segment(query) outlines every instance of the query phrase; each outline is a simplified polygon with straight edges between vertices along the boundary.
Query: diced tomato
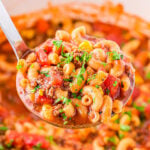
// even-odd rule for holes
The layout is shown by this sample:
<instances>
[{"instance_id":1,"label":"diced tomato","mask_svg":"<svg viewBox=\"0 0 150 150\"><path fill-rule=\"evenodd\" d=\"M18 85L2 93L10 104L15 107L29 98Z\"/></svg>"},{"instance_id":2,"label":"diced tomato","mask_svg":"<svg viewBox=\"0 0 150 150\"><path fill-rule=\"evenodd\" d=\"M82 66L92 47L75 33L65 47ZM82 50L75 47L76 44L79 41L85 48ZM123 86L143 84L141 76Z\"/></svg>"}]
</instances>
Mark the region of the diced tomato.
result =
<instances>
[{"instance_id":1,"label":"diced tomato","mask_svg":"<svg viewBox=\"0 0 150 150\"><path fill-rule=\"evenodd\" d=\"M120 80L115 77L112 75L108 75L108 76L104 82L103 83L102 87L105 93L106 94L111 96L113 100L114 99L117 98L120 94Z\"/></svg>"},{"instance_id":2,"label":"diced tomato","mask_svg":"<svg viewBox=\"0 0 150 150\"><path fill-rule=\"evenodd\" d=\"M46 51L45 53L43 49L39 49L37 52L37 54L39 61L41 65L48 65L49 64L48 61L48 57L46 53Z\"/></svg>"},{"instance_id":3,"label":"diced tomato","mask_svg":"<svg viewBox=\"0 0 150 150\"><path fill-rule=\"evenodd\" d=\"M58 73L51 71L50 74L51 85L56 86L61 86L63 82L63 77Z\"/></svg>"},{"instance_id":4,"label":"diced tomato","mask_svg":"<svg viewBox=\"0 0 150 150\"><path fill-rule=\"evenodd\" d=\"M119 33L111 33L107 35L106 38L106 39L114 41L118 44L121 45L123 42L124 44L124 41L122 35Z\"/></svg>"},{"instance_id":5,"label":"diced tomato","mask_svg":"<svg viewBox=\"0 0 150 150\"><path fill-rule=\"evenodd\" d=\"M36 100L37 103L41 104L45 104L49 103L52 104L53 103L53 99L49 98L48 98L45 96L38 96L38 98Z\"/></svg>"},{"instance_id":6,"label":"diced tomato","mask_svg":"<svg viewBox=\"0 0 150 150\"><path fill-rule=\"evenodd\" d=\"M44 49L46 52L47 53L52 52L53 46L52 40L47 40L44 45Z\"/></svg>"},{"instance_id":7,"label":"diced tomato","mask_svg":"<svg viewBox=\"0 0 150 150\"><path fill-rule=\"evenodd\" d=\"M23 147L27 147L30 148L28 147L32 148L38 144L40 144L40 148L47 149L50 147L49 142L44 138L46 137L38 135L30 134L22 133L18 133L15 131L11 131L6 137L8 142L12 140L13 140L13 143L12 144L17 146L20 145Z\"/></svg>"},{"instance_id":8,"label":"diced tomato","mask_svg":"<svg viewBox=\"0 0 150 150\"><path fill-rule=\"evenodd\" d=\"M150 119L150 104L148 104L145 108L145 114L148 119Z\"/></svg>"}]
</instances>

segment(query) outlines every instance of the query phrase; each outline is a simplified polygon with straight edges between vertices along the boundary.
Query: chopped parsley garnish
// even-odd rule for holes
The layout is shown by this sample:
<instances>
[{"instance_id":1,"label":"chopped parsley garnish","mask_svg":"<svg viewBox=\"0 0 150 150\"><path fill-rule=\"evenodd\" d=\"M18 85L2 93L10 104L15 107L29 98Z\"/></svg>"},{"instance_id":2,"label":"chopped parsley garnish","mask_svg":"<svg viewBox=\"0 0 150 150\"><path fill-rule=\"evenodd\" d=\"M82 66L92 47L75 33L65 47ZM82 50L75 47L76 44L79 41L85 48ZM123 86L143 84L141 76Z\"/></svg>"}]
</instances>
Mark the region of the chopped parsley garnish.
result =
<instances>
[{"instance_id":1,"label":"chopped parsley garnish","mask_svg":"<svg viewBox=\"0 0 150 150\"><path fill-rule=\"evenodd\" d=\"M45 128L43 126L39 126L39 129L43 130Z\"/></svg>"},{"instance_id":2,"label":"chopped parsley garnish","mask_svg":"<svg viewBox=\"0 0 150 150\"><path fill-rule=\"evenodd\" d=\"M56 99L55 104L61 101L62 100L63 100L63 104L67 104L68 105L71 101L71 99L69 99L66 97L62 96L61 98Z\"/></svg>"},{"instance_id":3,"label":"chopped parsley garnish","mask_svg":"<svg viewBox=\"0 0 150 150\"><path fill-rule=\"evenodd\" d=\"M84 88L80 89L80 91L78 92L82 93L83 89Z\"/></svg>"},{"instance_id":4,"label":"chopped parsley garnish","mask_svg":"<svg viewBox=\"0 0 150 150\"><path fill-rule=\"evenodd\" d=\"M62 79L67 82L72 82L72 79Z\"/></svg>"},{"instance_id":5,"label":"chopped parsley garnish","mask_svg":"<svg viewBox=\"0 0 150 150\"><path fill-rule=\"evenodd\" d=\"M146 78L149 79L150 79L150 72L149 72L146 74Z\"/></svg>"},{"instance_id":6,"label":"chopped parsley garnish","mask_svg":"<svg viewBox=\"0 0 150 150\"><path fill-rule=\"evenodd\" d=\"M34 66L34 64L31 64L30 67L33 68Z\"/></svg>"},{"instance_id":7,"label":"chopped parsley garnish","mask_svg":"<svg viewBox=\"0 0 150 150\"><path fill-rule=\"evenodd\" d=\"M42 144L40 143L39 143L34 146L33 147L34 150L43 150L45 149L41 148Z\"/></svg>"},{"instance_id":8,"label":"chopped parsley garnish","mask_svg":"<svg viewBox=\"0 0 150 150\"><path fill-rule=\"evenodd\" d=\"M97 85L94 87L98 88L101 86Z\"/></svg>"},{"instance_id":9,"label":"chopped parsley garnish","mask_svg":"<svg viewBox=\"0 0 150 150\"><path fill-rule=\"evenodd\" d=\"M4 126L0 126L0 131L7 131L8 129L8 127Z\"/></svg>"},{"instance_id":10,"label":"chopped parsley garnish","mask_svg":"<svg viewBox=\"0 0 150 150\"><path fill-rule=\"evenodd\" d=\"M73 97L78 99L81 100L81 96L77 96L77 94L76 93L72 93L72 95Z\"/></svg>"},{"instance_id":11,"label":"chopped parsley garnish","mask_svg":"<svg viewBox=\"0 0 150 150\"><path fill-rule=\"evenodd\" d=\"M19 70L24 66L20 65L18 65L16 66L17 70Z\"/></svg>"},{"instance_id":12,"label":"chopped parsley garnish","mask_svg":"<svg viewBox=\"0 0 150 150\"><path fill-rule=\"evenodd\" d=\"M106 67L107 63L103 62L100 63L105 67Z\"/></svg>"},{"instance_id":13,"label":"chopped parsley garnish","mask_svg":"<svg viewBox=\"0 0 150 150\"><path fill-rule=\"evenodd\" d=\"M116 86L118 82L116 81L114 81L113 86L115 87Z\"/></svg>"},{"instance_id":14,"label":"chopped parsley garnish","mask_svg":"<svg viewBox=\"0 0 150 150\"><path fill-rule=\"evenodd\" d=\"M59 47L60 48L62 44L62 40L58 41L54 40L53 43L56 47L58 51Z\"/></svg>"},{"instance_id":15,"label":"chopped parsley garnish","mask_svg":"<svg viewBox=\"0 0 150 150\"><path fill-rule=\"evenodd\" d=\"M63 109L59 109L59 112L62 113L63 111Z\"/></svg>"},{"instance_id":16,"label":"chopped parsley garnish","mask_svg":"<svg viewBox=\"0 0 150 150\"><path fill-rule=\"evenodd\" d=\"M92 55L87 52L84 51L83 55L80 57L77 58L82 62L83 62L80 72L77 76L75 76L77 79L77 84L80 85L81 85L81 84L84 79L83 74L85 73L86 69L85 68L85 64L91 59Z\"/></svg>"},{"instance_id":17,"label":"chopped parsley garnish","mask_svg":"<svg viewBox=\"0 0 150 150\"><path fill-rule=\"evenodd\" d=\"M127 114L131 119L132 115L131 111L128 111L123 113L126 114Z\"/></svg>"},{"instance_id":18,"label":"chopped parsley garnish","mask_svg":"<svg viewBox=\"0 0 150 150\"><path fill-rule=\"evenodd\" d=\"M112 150L116 150L117 149L113 146L112 145Z\"/></svg>"},{"instance_id":19,"label":"chopped parsley garnish","mask_svg":"<svg viewBox=\"0 0 150 150\"><path fill-rule=\"evenodd\" d=\"M94 74L88 78L87 81L88 82L96 78L96 74Z\"/></svg>"},{"instance_id":20,"label":"chopped parsley garnish","mask_svg":"<svg viewBox=\"0 0 150 150\"><path fill-rule=\"evenodd\" d=\"M11 148L14 141L12 138L7 144L6 143L7 148Z\"/></svg>"},{"instance_id":21,"label":"chopped parsley garnish","mask_svg":"<svg viewBox=\"0 0 150 150\"><path fill-rule=\"evenodd\" d=\"M95 103L95 96L93 99L93 103Z\"/></svg>"},{"instance_id":22,"label":"chopped parsley garnish","mask_svg":"<svg viewBox=\"0 0 150 150\"><path fill-rule=\"evenodd\" d=\"M46 139L49 143L53 144L57 144L54 142L54 140L53 136L47 136Z\"/></svg>"},{"instance_id":23,"label":"chopped parsley garnish","mask_svg":"<svg viewBox=\"0 0 150 150\"><path fill-rule=\"evenodd\" d=\"M140 112L144 112L145 108L144 106L137 106L134 102L133 107L135 108Z\"/></svg>"},{"instance_id":24,"label":"chopped parsley garnish","mask_svg":"<svg viewBox=\"0 0 150 150\"><path fill-rule=\"evenodd\" d=\"M106 94L109 95L110 91L109 89L106 89Z\"/></svg>"},{"instance_id":25,"label":"chopped parsley garnish","mask_svg":"<svg viewBox=\"0 0 150 150\"><path fill-rule=\"evenodd\" d=\"M55 104L60 102L61 100L61 98L57 98L59 99L56 99Z\"/></svg>"},{"instance_id":26,"label":"chopped parsley garnish","mask_svg":"<svg viewBox=\"0 0 150 150\"><path fill-rule=\"evenodd\" d=\"M113 51L111 52L107 52L108 55L112 54L112 60L120 60L120 58L123 59L123 55L116 52L117 51Z\"/></svg>"},{"instance_id":27,"label":"chopped parsley garnish","mask_svg":"<svg viewBox=\"0 0 150 150\"><path fill-rule=\"evenodd\" d=\"M40 88L38 84L32 91L31 89L31 93L35 93L38 88Z\"/></svg>"},{"instance_id":28,"label":"chopped parsley garnish","mask_svg":"<svg viewBox=\"0 0 150 150\"><path fill-rule=\"evenodd\" d=\"M67 118L68 117L64 114L66 113L63 113L62 116L65 121Z\"/></svg>"},{"instance_id":29,"label":"chopped parsley garnish","mask_svg":"<svg viewBox=\"0 0 150 150\"><path fill-rule=\"evenodd\" d=\"M120 139L124 138L124 134L119 134L119 139Z\"/></svg>"},{"instance_id":30,"label":"chopped parsley garnish","mask_svg":"<svg viewBox=\"0 0 150 150\"><path fill-rule=\"evenodd\" d=\"M64 121L64 125L68 124L68 121Z\"/></svg>"},{"instance_id":31,"label":"chopped parsley garnish","mask_svg":"<svg viewBox=\"0 0 150 150\"><path fill-rule=\"evenodd\" d=\"M0 143L0 150L4 150L3 144L2 146Z\"/></svg>"},{"instance_id":32,"label":"chopped parsley garnish","mask_svg":"<svg viewBox=\"0 0 150 150\"><path fill-rule=\"evenodd\" d=\"M49 71L43 71L39 73L46 75L44 76L49 77L50 77L49 73L48 75Z\"/></svg>"},{"instance_id":33,"label":"chopped parsley garnish","mask_svg":"<svg viewBox=\"0 0 150 150\"><path fill-rule=\"evenodd\" d=\"M120 120L121 119L116 119L114 122L118 124L119 124Z\"/></svg>"},{"instance_id":34,"label":"chopped parsley garnish","mask_svg":"<svg viewBox=\"0 0 150 150\"><path fill-rule=\"evenodd\" d=\"M130 131L131 129L131 127L127 125L121 124L120 125L120 130L123 131Z\"/></svg>"},{"instance_id":35,"label":"chopped parsley garnish","mask_svg":"<svg viewBox=\"0 0 150 150\"><path fill-rule=\"evenodd\" d=\"M116 144L116 138L113 136L109 138L108 137L108 141L114 144Z\"/></svg>"},{"instance_id":36,"label":"chopped parsley garnish","mask_svg":"<svg viewBox=\"0 0 150 150\"><path fill-rule=\"evenodd\" d=\"M78 107L79 107L79 104L76 103L75 106Z\"/></svg>"}]
</instances>

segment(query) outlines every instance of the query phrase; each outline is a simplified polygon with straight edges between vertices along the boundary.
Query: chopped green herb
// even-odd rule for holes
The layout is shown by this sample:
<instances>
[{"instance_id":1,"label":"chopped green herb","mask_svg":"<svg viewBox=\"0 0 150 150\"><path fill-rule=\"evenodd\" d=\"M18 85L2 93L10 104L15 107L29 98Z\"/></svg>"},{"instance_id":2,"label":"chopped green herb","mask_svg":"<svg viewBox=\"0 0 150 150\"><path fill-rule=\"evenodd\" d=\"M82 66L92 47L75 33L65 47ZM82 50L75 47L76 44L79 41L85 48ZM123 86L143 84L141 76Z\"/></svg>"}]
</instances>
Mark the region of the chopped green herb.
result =
<instances>
[{"instance_id":1,"label":"chopped green herb","mask_svg":"<svg viewBox=\"0 0 150 150\"><path fill-rule=\"evenodd\" d=\"M124 134L119 134L119 138L121 139L124 138Z\"/></svg>"},{"instance_id":2,"label":"chopped green herb","mask_svg":"<svg viewBox=\"0 0 150 150\"><path fill-rule=\"evenodd\" d=\"M122 60L124 57L124 55L122 54L120 56Z\"/></svg>"},{"instance_id":3,"label":"chopped green herb","mask_svg":"<svg viewBox=\"0 0 150 150\"><path fill-rule=\"evenodd\" d=\"M44 74L46 77L50 77L49 73L48 75L49 71L43 71L41 72L40 73L40 74Z\"/></svg>"},{"instance_id":4,"label":"chopped green herb","mask_svg":"<svg viewBox=\"0 0 150 150\"><path fill-rule=\"evenodd\" d=\"M103 62L100 63L105 67L106 67L107 63Z\"/></svg>"},{"instance_id":5,"label":"chopped green herb","mask_svg":"<svg viewBox=\"0 0 150 150\"><path fill-rule=\"evenodd\" d=\"M59 99L56 99L55 104L59 103L61 100L61 98L57 98Z\"/></svg>"},{"instance_id":6,"label":"chopped green herb","mask_svg":"<svg viewBox=\"0 0 150 150\"><path fill-rule=\"evenodd\" d=\"M65 120L64 125L68 124L68 121L66 121Z\"/></svg>"},{"instance_id":7,"label":"chopped green herb","mask_svg":"<svg viewBox=\"0 0 150 150\"><path fill-rule=\"evenodd\" d=\"M64 53L62 49L61 54L63 57L61 60L61 63L63 63L63 62L67 64L71 62L73 59L73 53L69 54L71 53Z\"/></svg>"},{"instance_id":8,"label":"chopped green herb","mask_svg":"<svg viewBox=\"0 0 150 150\"><path fill-rule=\"evenodd\" d=\"M106 94L109 95L110 91L109 89L106 89Z\"/></svg>"},{"instance_id":9,"label":"chopped green herb","mask_svg":"<svg viewBox=\"0 0 150 150\"><path fill-rule=\"evenodd\" d=\"M68 85L71 87L74 85L71 83Z\"/></svg>"},{"instance_id":10,"label":"chopped green herb","mask_svg":"<svg viewBox=\"0 0 150 150\"><path fill-rule=\"evenodd\" d=\"M75 59L78 61L80 61L80 57L78 56L77 55Z\"/></svg>"},{"instance_id":11,"label":"chopped green herb","mask_svg":"<svg viewBox=\"0 0 150 150\"><path fill-rule=\"evenodd\" d=\"M116 86L118 82L116 81L114 81L113 86L115 87Z\"/></svg>"},{"instance_id":12,"label":"chopped green herb","mask_svg":"<svg viewBox=\"0 0 150 150\"><path fill-rule=\"evenodd\" d=\"M93 103L95 103L95 96L93 99Z\"/></svg>"},{"instance_id":13,"label":"chopped green herb","mask_svg":"<svg viewBox=\"0 0 150 150\"><path fill-rule=\"evenodd\" d=\"M130 131L131 129L131 127L127 125L120 124L120 130L123 131Z\"/></svg>"},{"instance_id":14,"label":"chopped green herb","mask_svg":"<svg viewBox=\"0 0 150 150\"><path fill-rule=\"evenodd\" d=\"M128 111L123 113L126 114L127 114L131 119L132 115L131 111Z\"/></svg>"},{"instance_id":15,"label":"chopped green herb","mask_svg":"<svg viewBox=\"0 0 150 150\"><path fill-rule=\"evenodd\" d=\"M121 119L116 119L114 122L118 124L119 124L120 120Z\"/></svg>"},{"instance_id":16,"label":"chopped green herb","mask_svg":"<svg viewBox=\"0 0 150 150\"><path fill-rule=\"evenodd\" d=\"M79 92L82 93L83 89L82 90L81 88Z\"/></svg>"},{"instance_id":17,"label":"chopped green herb","mask_svg":"<svg viewBox=\"0 0 150 150\"><path fill-rule=\"evenodd\" d=\"M39 126L39 129L43 130L45 128L43 126Z\"/></svg>"},{"instance_id":18,"label":"chopped green herb","mask_svg":"<svg viewBox=\"0 0 150 150\"><path fill-rule=\"evenodd\" d=\"M76 103L75 106L78 107L79 107L79 104Z\"/></svg>"},{"instance_id":19,"label":"chopped green herb","mask_svg":"<svg viewBox=\"0 0 150 150\"><path fill-rule=\"evenodd\" d=\"M56 144L54 141L54 140L53 136L48 136L47 135L46 140L48 140L49 143L57 145Z\"/></svg>"},{"instance_id":20,"label":"chopped green herb","mask_svg":"<svg viewBox=\"0 0 150 150\"><path fill-rule=\"evenodd\" d=\"M59 112L62 113L63 111L63 109L59 109Z\"/></svg>"},{"instance_id":21,"label":"chopped green herb","mask_svg":"<svg viewBox=\"0 0 150 150\"><path fill-rule=\"evenodd\" d=\"M144 112L145 108L144 106L137 106L134 102L133 107L135 108L140 112Z\"/></svg>"},{"instance_id":22,"label":"chopped green herb","mask_svg":"<svg viewBox=\"0 0 150 150\"><path fill-rule=\"evenodd\" d=\"M80 61L83 62L80 72L77 76L75 76L77 79L77 84L80 85L81 85L81 84L84 79L83 74L84 74L86 70L85 67L84 67L87 62L91 59L92 55L87 52L84 52L82 56L80 57Z\"/></svg>"},{"instance_id":23,"label":"chopped green herb","mask_svg":"<svg viewBox=\"0 0 150 150\"><path fill-rule=\"evenodd\" d=\"M149 72L146 74L146 78L149 79L150 79L150 72Z\"/></svg>"},{"instance_id":24,"label":"chopped green herb","mask_svg":"<svg viewBox=\"0 0 150 150\"><path fill-rule=\"evenodd\" d=\"M31 89L31 93L35 93L38 88L40 88L38 84L32 91Z\"/></svg>"},{"instance_id":25,"label":"chopped green herb","mask_svg":"<svg viewBox=\"0 0 150 150\"><path fill-rule=\"evenodd\" d=\"M148 103L150 103L150 99L148 99Z\"/></svg>"},{"instance_id":26,"label":"chopped green herb","mask_svg":"<svg viewBox=\"0 0 150 150\"><path fill-rule=\"evenodd\" d=\"M42 144L40 143L39 143L34 146L33 147L34 150L43 150L45 149L41 148Z\"/></svg>"},{"instance_id":27,"label":"chopped green herb","mask_svg":"<svg viewBox=\"0 0 150 150\"><path fill-rule=\"evenodd\" d=\"M68 105L71 101L72 100L65 97L63 95L61 99L63 100L63 104L67 104Z\"/></svg>"},{"instance_id":28,"label":"chopped green herb","mask_svg":"<svg viewBox=\"0 0 150 150\"><path fill-rule=\"evenodd\" d=\"M20 65L18 65L16 66L17 70L19 70L24 66Z\"/></svg>"},{"instance_id":29,"label":"chopped green herb","mask_svg":"<svg viewBox=\"0 0 150 150\"><path fill-rule=\"evenodd\" d=\"M72 82L72 79L62 79L67 82Z\"/></svg>"},{"instance_id":30,"label":"chopped green herb","mask_svg":"<svg viewBox=\"0 0 150 150\"><path fill-rule=\"evenodd\" d=\"M8 129L8 127L4 126L0 126L0 131L7 131Z\"/></svg>"},{"instance_id":31,"label":"chopped green herb","mask_svg":"<svg viewBox=\"0 0 150 150\"><path fill-rule=\"evenodd\" d=\"M9 142L9 143L6 144L7 148L11 148L14 141L12 138Z\"/></svg>"},{"instance_id":32,"label":"chopped green herb","mask_svg":"<svg viewBox=\"0 0 150 150\"><path fill-rule=\"evenodd\" d=\"M116 138L113 136L109 138L108 137L108 141L114 144L116 144Z\"/></svg>"},{"instance_id":33,"label":"chopped green herb","mask_svg":"<svg viewBox=\"0 0 150 150\"><path fill-rule=\"evenodd\" d=\"M107 52L107 56L108 55L112 54L112 60L120 60L121 57L123 60L123 55L121 54L119 54L115 51L111 51L113 52Z\"/></svg>"},{"instance_id":34,"label":"chopped green herb","mask_svg":"<svg viewBox=\"0 0 150 150\"><path fill-rule=\"evenodd\" d=\"M73 73L74 72L77 70L73 69Z\"/></svg>"},{"instance_id":35,"label":"chopped green herb","mask_svg":"<svg viewBox=\"0 0 150 150\"><path fill-rule=\"evenodd\" d=\"M34 66L34 64L31 64L30 67L33 68Z\"/></svg>"},{"instance_id":36,"label":"chopped green herb","mask_svg":"<svg viewBox=\"0 0 150 150\"><path fill-rule=\"evenodd\" d=\"M68 117L64 114L66 113L63 113L62 116L65 121L67 118Z\"/></svg>"},{"instance_id":37,"label":"chopped green herb","mask_svg":"<svg viewBox=\"0 0 150 150\"><path fill-rule=\"evenodd\" d=\"M101 86L97 85L94 87L98 88Z\"/></svg>"},{"instance_id":38,"label":"chopped green herb","mask_svg":"<svg viewBox=\"0 0 150 150\"><path fill-rule=\"evenodd\" d=\"M76 93L72 93L72 95L73 97L78 99L81 100L81 96L77 96L77 94Z\"/></svg>"},{"instance_id":39,"label":"chopped green herb","mask_svg":"<svg viewBox=\"0 0 150 150\"><path fill-rule=\"evenodd\" d=\"M2 146L0 143L0 150L4 150L3 144Z\"/></svg>"},{"instance_id":40,"label":"chopped green herb","mask_svg":"<svg viewBox=\"0 0 150 150\"><path fill-rule=\"evenodd\" d=\"M58 63L57 66L59 68L61 64L62 63Z\"/></svg>"},{"instance_id":41,"label":"chopped green herb","mask_svg":"<svg viewBox=\"0 0 150 150\"><path fill-rule=\"evenodd\" d=\"M117 149L113 146L112 145L112 150L116 150Z\"/></svg>"},{"instance_id":42,"label":"chopped green herb","mask_svg":"<svg viewBox=\"0 0 150 150\"><path fill-rule=\"evenodd\" d=\"M94 74L88 78L87 81L88 82L96 78L96 74Z\"/></svg>"},{"instance_id":43,"label":"chopped green herb","mask_svg":"<svg viewBox=\"0 0 150 150\"><path fill-rule=\"evenodd\" d=\"M53 43L56 47L58 51L59 47L60 48L62 44L62 40L58 41L54 40Z\"/></svg>"}]
</instances>

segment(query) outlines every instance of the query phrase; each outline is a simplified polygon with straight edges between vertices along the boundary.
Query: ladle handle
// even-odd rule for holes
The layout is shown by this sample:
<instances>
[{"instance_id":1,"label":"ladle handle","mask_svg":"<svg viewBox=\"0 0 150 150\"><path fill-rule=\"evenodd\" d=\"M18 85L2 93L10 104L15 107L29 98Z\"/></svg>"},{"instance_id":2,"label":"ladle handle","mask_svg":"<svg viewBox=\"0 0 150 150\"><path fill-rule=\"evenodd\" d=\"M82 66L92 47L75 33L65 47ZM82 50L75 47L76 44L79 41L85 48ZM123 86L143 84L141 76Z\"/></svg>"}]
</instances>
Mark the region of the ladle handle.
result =
<instances>
[{"instance_id":1,"label":"ladle handle","mask_svg":"<svg viewBox=\"0 0 150 150\"><path fill-rule=\"evenodd\" d=\"M1 27L9 42L10 43L17 58L17 60L22 57L22 56L25 51L26 50L28 49L22 38L16 28L11 19L2 2L2 0L0 0L0 27Z\"/></svg>"}]
</instances>

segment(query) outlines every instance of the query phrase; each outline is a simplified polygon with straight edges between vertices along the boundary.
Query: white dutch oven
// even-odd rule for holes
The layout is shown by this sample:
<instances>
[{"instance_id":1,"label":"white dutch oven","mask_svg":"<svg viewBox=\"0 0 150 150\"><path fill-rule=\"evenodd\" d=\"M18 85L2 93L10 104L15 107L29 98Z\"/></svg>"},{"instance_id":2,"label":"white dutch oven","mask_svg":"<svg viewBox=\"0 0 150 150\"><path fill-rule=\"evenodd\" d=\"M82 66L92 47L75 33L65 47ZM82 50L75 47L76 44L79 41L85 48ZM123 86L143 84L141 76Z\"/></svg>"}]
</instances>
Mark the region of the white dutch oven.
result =
<instances>
[{"instance_id":1,"label":"white dutch oven","mask_svg":"<svg viewBox=\"0 0 150 150\"><path fill-rule=\"evenodd\" d=\"M46 8L48 2L53 2L54 4L67 3L65 2L78 1L85 2L96 3L97 5L101 5L105 0L2 0L4 3L7 9L11 15L17 15L30 12L44 8ZM121 3L124 7L126 11L132 14L134 14L141 17L142 18L148 21L150 21L150 0L111 0L115 3Z\"/></svg>"}]
</instances>

